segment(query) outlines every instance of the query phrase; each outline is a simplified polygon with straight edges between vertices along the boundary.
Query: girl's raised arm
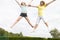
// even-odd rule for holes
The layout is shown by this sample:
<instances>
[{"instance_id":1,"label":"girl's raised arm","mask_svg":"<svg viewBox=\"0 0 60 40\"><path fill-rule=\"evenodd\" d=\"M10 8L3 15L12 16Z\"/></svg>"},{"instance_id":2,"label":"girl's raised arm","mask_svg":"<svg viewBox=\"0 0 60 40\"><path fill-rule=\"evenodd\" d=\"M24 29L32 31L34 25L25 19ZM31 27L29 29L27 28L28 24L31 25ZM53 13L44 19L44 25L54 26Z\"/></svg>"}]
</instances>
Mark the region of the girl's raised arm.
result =
<instances>
[{"instance_id":1,"label":"girl's raised arm","mask_svg":"<svg viewBox=\"0 0 60 40\"><path fill-rule=\"evenodd\" d=\"M15 0L19 6L21 6L19 2L16 0Z\"/></svg>"},{"instance_id":2,"label":"girl's raised arm","mask_svg":"<svg viewBox=\"0 0 60 40\"><path fill-rule=\"evenodd\" d=\"M54 0L50 2L45 5L47 6L57 0Z\"/></svg>"}]
</instances>

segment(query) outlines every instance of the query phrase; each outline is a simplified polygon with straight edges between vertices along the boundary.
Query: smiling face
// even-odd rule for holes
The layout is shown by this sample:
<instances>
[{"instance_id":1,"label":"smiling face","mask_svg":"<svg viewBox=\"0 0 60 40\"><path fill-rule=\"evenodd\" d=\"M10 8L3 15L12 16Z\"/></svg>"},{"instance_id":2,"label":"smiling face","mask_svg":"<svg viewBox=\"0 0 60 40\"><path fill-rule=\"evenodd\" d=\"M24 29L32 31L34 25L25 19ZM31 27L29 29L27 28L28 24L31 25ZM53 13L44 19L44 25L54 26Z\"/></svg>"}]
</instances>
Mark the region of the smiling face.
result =
<instances>
[{"instance_id":1,"label":"smiling face","mask_svg":"<svg viewBox=\"0 0 60 40\"><path fill-rule=\"evenodd\" d=\"M46 2L42 1L40 3L41 6L45 5L45 3Z\"/></svg>"}]
</instances>

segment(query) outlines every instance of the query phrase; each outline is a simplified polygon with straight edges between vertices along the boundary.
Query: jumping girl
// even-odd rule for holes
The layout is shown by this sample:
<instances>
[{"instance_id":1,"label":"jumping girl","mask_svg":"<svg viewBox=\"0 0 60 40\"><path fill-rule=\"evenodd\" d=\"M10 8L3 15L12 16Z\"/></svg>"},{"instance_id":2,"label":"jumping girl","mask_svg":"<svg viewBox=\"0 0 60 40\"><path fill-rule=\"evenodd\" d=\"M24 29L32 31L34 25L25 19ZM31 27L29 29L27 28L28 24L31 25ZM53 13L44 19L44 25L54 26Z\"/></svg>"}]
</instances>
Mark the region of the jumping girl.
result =
<instances>
[{"instance_id":1,"label":"jumping girl","mask_svg":"<svg viewBox=\"0 0 60 40\"><path fill-rule=\"evenodd\" d=\"M31 5L29 6L38 8L38 16L36 24L34 27L34 30L37 28L40 21L42 19L45 25L48 27L47 21L46 23L43 17L43 10L50 4L56 0L54 0L52 1L48 3L47 4L43 1L40 2L40 5L36 6L31 6Z\"/></svg>"},{"instance_id":2,"label":"jumping girl","mask_svg":"<svg viewBox=\"0 0 60 40\"><path fill-rule=\"evenodd\" d=\"M16 0L15 0L21 8L21 14L20 15L11 27L12 28L18 21L19 23L19 19L20 20L24 17L30 25L32 27L33 27L32 24L31 25L29 18L28 20L27 12L27 8L28 4L27 6L25 2L21 2L21 4Z\"/></svg>"}]
</instances>

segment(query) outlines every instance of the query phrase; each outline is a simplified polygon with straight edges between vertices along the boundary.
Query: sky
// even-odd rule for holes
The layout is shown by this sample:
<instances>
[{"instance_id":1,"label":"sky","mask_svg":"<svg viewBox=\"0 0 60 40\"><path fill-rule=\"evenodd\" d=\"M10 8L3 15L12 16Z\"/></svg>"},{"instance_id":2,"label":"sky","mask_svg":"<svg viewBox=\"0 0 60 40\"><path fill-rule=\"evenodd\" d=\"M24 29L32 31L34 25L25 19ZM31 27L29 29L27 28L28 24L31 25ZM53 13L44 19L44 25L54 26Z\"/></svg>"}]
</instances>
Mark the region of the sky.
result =
<instances>
[{"instance_id":1,"label":"sky","mask_svg":"<svg viewBox=\"0 0 60 40\"><path fill-rule=\"evenodd\" d=\"M16 0L0 0L0 28L2 28L9 32L18 33L22 32L24 36L38 37L51 38L52 37L50 33L49 32L53 29L55 28L59 30L57 31L60 31L60 0L56 0L56 1L52 3L44 9L44 16L43 16L46 22L48 23L49 27L47 28L43 22L42 19L40 22L38 28L34 31L36 32L32 32L33 30L33 29L27 22L23 17L13 28L10 28L10 27L15 21L17 19L21 12L21 8L19 6L15 1ZM37 8L29 7L27 7L27 12L29 19L31 22L33 26L35 26L38 12ZM39 3L41 0L33 0L31 3L30 2L32 0L19 0L17 1L21 3L22 1L26 2L26 3L28 6L29 2L30 4L35 6L39 5ZM44 1L47 3L48 3L53 0L43 0Z\"/></svg>"}]
</instances>

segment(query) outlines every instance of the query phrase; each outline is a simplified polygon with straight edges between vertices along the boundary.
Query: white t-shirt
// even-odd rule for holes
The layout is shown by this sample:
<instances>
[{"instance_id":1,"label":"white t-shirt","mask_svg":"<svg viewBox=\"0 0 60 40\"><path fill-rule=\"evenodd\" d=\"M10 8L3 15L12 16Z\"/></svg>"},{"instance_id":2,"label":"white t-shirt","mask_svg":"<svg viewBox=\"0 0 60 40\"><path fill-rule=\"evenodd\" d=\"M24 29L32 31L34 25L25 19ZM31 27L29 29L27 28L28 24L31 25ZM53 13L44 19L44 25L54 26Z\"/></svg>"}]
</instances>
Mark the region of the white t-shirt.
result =
<instances>
[{"instance_id":1,"label":"white t-shirt","mask_svg":"<svg viewBox=\"0 0 60 40\"><path fill-rule=\"evenodd\" d=\"M21 6L21 13L27 13L27 7L25 6Z\"/></svg>"}]
</instances>

